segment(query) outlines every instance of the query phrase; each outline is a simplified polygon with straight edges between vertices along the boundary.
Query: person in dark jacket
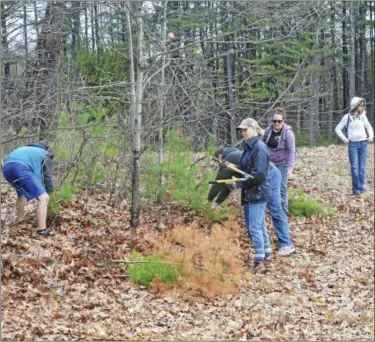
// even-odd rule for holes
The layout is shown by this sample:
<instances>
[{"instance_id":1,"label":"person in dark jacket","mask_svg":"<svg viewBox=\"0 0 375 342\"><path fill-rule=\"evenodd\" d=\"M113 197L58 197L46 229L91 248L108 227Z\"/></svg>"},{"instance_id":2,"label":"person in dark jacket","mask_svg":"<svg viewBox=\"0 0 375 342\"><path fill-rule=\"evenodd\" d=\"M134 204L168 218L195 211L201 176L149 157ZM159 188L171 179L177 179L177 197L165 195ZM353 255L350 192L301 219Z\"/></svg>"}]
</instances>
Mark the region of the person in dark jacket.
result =
<instances>
[{"instance_id":1,"label":"person in dark jacket","mask_svg":"<svg viewBox=\"0 0 375 342\"><path fill-rule=\"evenodd\" d=\"M18 148L13 151L6 157L3 168L3 174L5 178L16 190L18 198L16 204L16 216L15 221L18 222L24 219L25 213L25 207L26 201L30 201L36 198L38 199L38 204L36 213L38 225L37 232L41 235L48 235L48 231L46 225L47 211L49 199L49 194L53 192L52 172L53 156L48 150L48 142L44 140L38 143L33 143Z\"/></svg>"},{"instance_id":2,"label":"person in dark jacket","mask_svg":"<svg viewBox=\"0 0 375 342\"><path fill-rule=\"evenodd\" d=\"M271 188L271 194L266 207L272 219L272 223L278 240L278 256L286 256L294 252L295 248L292 242L290 234L288 217L283 210L281 198L281 173L277 167L270 161L270 166L267 179ZM239 165L243 152L235 148L230 148L226 149L220 148L214 154L220 159L225 159L221 157L221 153L226 150L230 151L231 159L233 164ZM227 186L224 187L228 190L220 192L220 197L223 201L230 195L231 188ZM225 170L228 172L220 179L229 179L236 174L229 170ZM221 170L220 168L218 175L218 177Z\"/></svg>"},{"instance_id":3,"label":"person in dark jacket","mask_svg":"<svg viewBox=\"0 0 375 342\"><path fill-rule=\"evenodd\" d=\"M214 202L211 209L217 209L221 203L225 201L229 195L231 190L224 184L213 184L210 189L207 200L210 202ZM238 150L237 148L231 147L226 148L220 147L215 151L214 156L217 158L231 163L237 166L241 163L242 151ZM217 174L216 179L217 180L229 179L233 176L241 177L241 175L238 175L234 172L224 167L220 167Z\"/></svg>"},{"instance_id":4,"label":"person in dark jacket","mask_svg":"<svg viewBox=\"0 0 375 342\"><path fill-rule=\"evenodd\" d=\"M264 132L259 126L256 120L247 117L236 129L241 131L244 141L243 147L244 151L240 163L240 169L252 176L246 180L234 183L229 186L232 188L242 188L241 196L245 219L246 224L255 249L254 273L263 273L267 270L264 265L264 260L271 257L271 246L265 223L265 211L267 203L271 195L271 189L268 180L268 176L270 165L270 155L267 146L262 142L261 137Z\"/></svg>"}]
</instances>

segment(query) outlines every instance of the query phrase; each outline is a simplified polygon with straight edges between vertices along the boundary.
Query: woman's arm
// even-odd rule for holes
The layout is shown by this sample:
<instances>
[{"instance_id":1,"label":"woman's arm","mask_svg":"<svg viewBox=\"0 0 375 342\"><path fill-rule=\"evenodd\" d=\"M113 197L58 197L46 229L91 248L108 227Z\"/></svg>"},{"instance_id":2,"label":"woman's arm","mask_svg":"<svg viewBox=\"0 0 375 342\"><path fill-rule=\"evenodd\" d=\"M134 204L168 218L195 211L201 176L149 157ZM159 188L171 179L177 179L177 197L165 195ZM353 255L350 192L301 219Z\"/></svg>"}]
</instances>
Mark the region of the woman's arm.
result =
<instances>
[{"instance_id":1,"label":"woman's arm","mask_svg":"<svg viewBox=\"0 0 375 342\"><path fill-rule=\"evenodd\" d=\"M293 171L295 164L295 155L296 151L295 142L295 138L294 134L292 130L288 130L287 132L286 141L287 139L288 157L288 164L287 162L288 169L291 173Z\"/></svg>"},{"instance_id":2,"label":"woman's arm","mask_svg":"<svg viewBox=\"0 0 375 342\"><path fill-rule=\"evenodd\" d=\"M337 125L335 129L335 133L337 134L339 138L345 142L346 141L348 141L348 138L343 134L342 129L347 125L348 119L348 115L350 114L346 114L341 120L339 124Z\"/></svg>"},{"instance_id":3,"label":"woman's arm","mask_svg":"<svg viewBox=\"0 0 375 342\"><path fill-rule=\"evenodd\" d=\"M368 120L367 116L365 116L364 125L365 123L365 128L369 136L369 139L372 141L374 137L374 134L373 129L369 121Z\"/></svg>"}]
</instances>

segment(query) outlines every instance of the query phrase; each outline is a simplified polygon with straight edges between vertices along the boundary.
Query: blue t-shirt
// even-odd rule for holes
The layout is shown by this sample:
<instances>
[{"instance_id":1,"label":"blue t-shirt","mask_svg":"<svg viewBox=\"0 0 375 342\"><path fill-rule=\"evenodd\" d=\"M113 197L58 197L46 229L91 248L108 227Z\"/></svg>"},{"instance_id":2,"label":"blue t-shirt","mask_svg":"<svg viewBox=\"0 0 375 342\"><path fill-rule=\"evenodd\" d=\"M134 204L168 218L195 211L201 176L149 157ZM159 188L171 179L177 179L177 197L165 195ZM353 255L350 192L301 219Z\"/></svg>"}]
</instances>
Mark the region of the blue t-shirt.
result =
<instances>
[{"instance_id":1,"label":"blue t-shirt","mask_svg":"<svg viewBox=\"0 0 375 342\"><path fill-rule=\"evenodd\" d=\"M42 164L44 159L48 152L42 148L37 147L33 146L24 146L18 148L10 153L5 160L4 165L8 163L16 162L21 164L29 168L35 176L41 179L42 175Z\"/></svg>"}]
</instances>

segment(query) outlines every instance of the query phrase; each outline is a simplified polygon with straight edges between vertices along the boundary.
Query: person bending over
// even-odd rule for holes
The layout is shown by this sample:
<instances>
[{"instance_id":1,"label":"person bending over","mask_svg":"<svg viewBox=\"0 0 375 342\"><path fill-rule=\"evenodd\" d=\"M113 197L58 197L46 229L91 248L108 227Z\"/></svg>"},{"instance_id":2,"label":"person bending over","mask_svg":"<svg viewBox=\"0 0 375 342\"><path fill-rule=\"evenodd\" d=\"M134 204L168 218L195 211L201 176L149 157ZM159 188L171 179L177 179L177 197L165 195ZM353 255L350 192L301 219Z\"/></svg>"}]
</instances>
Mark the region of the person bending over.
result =
<instances>
[{"instance_id":1,"label":"person bending over","mask_svg":"<svg viewBox=\"0 0 375 342\"><path fill-rule=\"evenodd\" d=\"M3 171L4 178L15 188L18 197L16 202L15 221L18 222L24 219L25 215L25 207L26 201L30 201L34 199L38 199L38 204L36 212L38 228L37 229L38 234L44 236L48 235L48 230L46 224L49 196L53 191L52 173L53 155L48 152L48 144L45 140L37 143L33 143L18 148L11 152L6 158L4 162Z\"/></svg>"}]
</instances>

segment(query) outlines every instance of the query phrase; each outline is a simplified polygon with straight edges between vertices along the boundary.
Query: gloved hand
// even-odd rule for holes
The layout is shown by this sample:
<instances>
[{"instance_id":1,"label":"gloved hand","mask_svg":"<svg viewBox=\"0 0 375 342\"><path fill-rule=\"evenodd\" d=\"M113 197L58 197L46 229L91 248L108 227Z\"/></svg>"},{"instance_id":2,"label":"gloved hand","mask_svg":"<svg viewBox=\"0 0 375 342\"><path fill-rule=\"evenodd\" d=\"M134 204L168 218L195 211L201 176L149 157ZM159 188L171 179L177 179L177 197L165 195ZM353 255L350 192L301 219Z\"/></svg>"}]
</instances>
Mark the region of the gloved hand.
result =
<instances>
[{"instance_id":1,"label":"gloved hand","mask_svg":"<svg viewBox=\"0 0 375 342\"><path fill-rule=\"evenodd\" d=\"M238 188L237 183L233 182L234 183L229 183L225 185L231 190L234 190Z\"/></svg>"}]
</instances>

